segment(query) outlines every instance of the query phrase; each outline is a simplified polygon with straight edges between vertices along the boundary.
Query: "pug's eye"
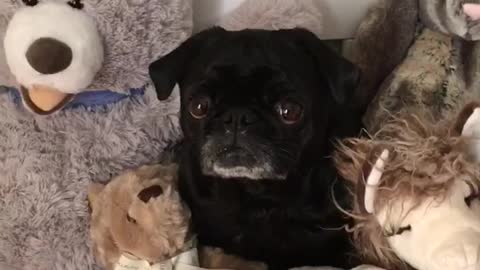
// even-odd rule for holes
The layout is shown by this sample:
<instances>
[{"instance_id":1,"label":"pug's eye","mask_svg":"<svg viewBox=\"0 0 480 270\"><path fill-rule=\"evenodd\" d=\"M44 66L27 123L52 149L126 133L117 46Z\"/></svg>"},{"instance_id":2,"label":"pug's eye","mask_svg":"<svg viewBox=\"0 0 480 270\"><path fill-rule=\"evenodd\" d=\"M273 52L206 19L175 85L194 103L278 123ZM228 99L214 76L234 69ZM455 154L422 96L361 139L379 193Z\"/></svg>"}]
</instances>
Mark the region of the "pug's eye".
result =
<instances>
[{"instance_id":1,"label":"pug's eye","mask_svg":"<svg viewBox=\"0 0 480 270\"><path fill-rule=\"evenodd\" d=\"M211 100L207 97L204 96L200 97L192 98L192 99L189 104L189 111L192 116L193 117L197 119L201 119L207 116L208 112L210 108Z\"/></svg>"},{"instance_id":2,"label":"pug's eye","mask_svg":"<svg viewBox=\"0 0 480 270\"><path fill-rule=\"evenodd\" d=\"M24 4L28 6L32 6L32 7L38 4L38 0L23 0Z\"/></svg>"},{"instance_id":3,"label":"pug's eye","mask_svg":"<svg viewBox=\"0 0 480 270\"><path fill-rule=\"evenodd\" d=\"M301 120L303 115L303 106L296 102L289 99L284 99L276 104L275 107L276 111L280 117L281 121L289 125L295 124Z\"/></svg>"},{"instance_id":4,"label":"pug's eye","mask_svg":"<svg viewBox=\"0 0 480 270\"><path fill-rule=\"evenodd\" d=\"M84 5L81 2L81 0L72 0L68 2L68 6L69 5L73 8L78 9L82 9Z\"/></svg>"},{"instance_id":5,"label":"pug's eye","mask_svg":"<svg viewBox=\"0 0 480 270\"><path fill-rule=\"evenodd\" d=\"M138 222L133 218L127 214L127 216L126 217L128 222L135 224Z\"/></svg>"}]
</instances>

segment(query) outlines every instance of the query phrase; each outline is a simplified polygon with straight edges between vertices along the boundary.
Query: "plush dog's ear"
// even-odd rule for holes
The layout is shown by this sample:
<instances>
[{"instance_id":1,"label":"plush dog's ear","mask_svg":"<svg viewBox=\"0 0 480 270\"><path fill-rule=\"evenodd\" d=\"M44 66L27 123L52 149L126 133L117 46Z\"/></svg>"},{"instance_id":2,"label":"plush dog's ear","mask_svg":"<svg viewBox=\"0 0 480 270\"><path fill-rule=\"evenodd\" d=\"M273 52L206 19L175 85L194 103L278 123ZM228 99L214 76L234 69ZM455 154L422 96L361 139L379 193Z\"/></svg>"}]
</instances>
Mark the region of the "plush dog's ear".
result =
<instances>
[{"instance_id":1,"label":"plush dog's ear","mask_svg":"<svg viewBox=\"0 0 480 270\"><path fill-rule=\"evenodd\" d=\"M339 104L345 104L353 96L360 79L360 70L352 63L328 47L325 43L312 33L303 29L294 29L289 31L295 31L299 42L308 52L316 62L319 73L327 80L329 89L334 100Z\"/></svg>"},{"instance_id":2,"label":"plush dog's ear","mask_svg":"<svg viewBox=\"0 0 480 270\"><path fill-rule=\"evenodd\" d=\"M176 83L180 83L184 77L188 65L192 59L202 53L202 49L218 39L218 37L227 32L219 26L203 31L191 37L185 41L178 47L166 55L149 65L149 74L156 89L158 99L163 100L167 99L170 95Z\"/></svg>"},{"instance_id":3,"label":"plush dog's ear","mask_svg":"<svg viewBox=\"0 0 480 270\"><path fill-rule=\"evenodd\" d=\"M95 202L95 201L100 193L102 192L105 187L105 185L98 183L90 183L88 187L88 196L87 194L88 200L88 205L90 210L92 210L94 206Z\"/></svg>"}]
</instances>

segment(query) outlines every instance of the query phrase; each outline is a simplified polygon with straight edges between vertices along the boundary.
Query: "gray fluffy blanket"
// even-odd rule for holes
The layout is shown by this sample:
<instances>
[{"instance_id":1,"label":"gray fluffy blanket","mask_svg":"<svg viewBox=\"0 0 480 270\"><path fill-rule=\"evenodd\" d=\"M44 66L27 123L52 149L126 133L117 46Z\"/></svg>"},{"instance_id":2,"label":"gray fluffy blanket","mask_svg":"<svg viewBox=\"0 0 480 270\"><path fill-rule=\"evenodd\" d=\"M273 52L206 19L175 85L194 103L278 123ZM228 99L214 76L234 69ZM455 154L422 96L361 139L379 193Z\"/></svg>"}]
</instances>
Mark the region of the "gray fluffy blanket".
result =
<instances>
[{"instance_id":1,"label":"gray fluffy blanket","mask_svg":"<svg viewBox=\"0 0 480 270\"><path fill-rule=\"evenodd\" d=\"M156 98L155 91L148 85L145 90L106 105L70 107L49 116L36 115L27 110L12 89L12 76L8 74L0 45L0 173L0 269L43 270L98 269L90 250L88 230L89 213L86 199L87 185L92 181L104 182L126 169L157 162L164 158L164 150L181 137L177 115L179 108L178 95L173 95L168 101L161 103ZM84 0L85 10L94 17L104 40L106 58L102 69L89 90L106 89L124 93L130 88L141 88L148 83L147 63L171 50L190 35L192 26L191 11L191 2L187 0ZM20 0L0 0L0 41L3 40L6 24L14 11L22 4Z\"/></svg>"},{"instance_id":2,"label":"gray fluffy blanket","mask_svg":"<svg viewBox=\"0 0 480 270\"><path fill-rule=\"evenodd\" d=\"M147 90L145 97L126 99L106 108L97 108L89 111L82 108L63 111L53 116L41 116L33 115L20 104L15 106L9 91L3 88L0 92L0 109L3 113L0 122L0 261L25 270L70 269L93 269L94 261L90 251L88 229L89 216L86 198L87 187L90 181L104 182L126 169L159 161L165 148L181 135L178 126L178 100L174 97L166 103L157 102L153 89Z\"/></svg>"}]
</instances>

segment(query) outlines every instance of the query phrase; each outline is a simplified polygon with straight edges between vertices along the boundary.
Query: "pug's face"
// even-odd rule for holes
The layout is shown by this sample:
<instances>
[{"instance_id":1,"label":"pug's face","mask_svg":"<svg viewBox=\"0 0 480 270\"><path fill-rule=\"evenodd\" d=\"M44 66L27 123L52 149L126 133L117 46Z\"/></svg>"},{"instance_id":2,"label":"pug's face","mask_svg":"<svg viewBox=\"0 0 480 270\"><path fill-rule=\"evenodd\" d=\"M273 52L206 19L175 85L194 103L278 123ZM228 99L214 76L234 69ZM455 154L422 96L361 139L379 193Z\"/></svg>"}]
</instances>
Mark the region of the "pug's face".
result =
<instances>
[{"instance_id":1,"label":"pug's face","mask_svg":"<svg viewBox=\"0 0 480 270\"><path fill-rule=\"evenodd\" d=\"M324 46L314 35L304 30L291 30L273 31L251 30L229 32L219 28L215 28L196 35L170 54L150 65L150 73L160 99L168 97L175 83L179 83L181 94L181 125L194 157L204 175L226 178L282 180L287 177L313 148L320 151L328 142L330 119L337 106L345 102L346 94L352 89L357 77L354 67Z\"/></svg>"},{"instance_id":2,"label":"pug's face","mask_svg":"<svg viewBox=\"0 0 480 270\"><path fill-rule=\"evenodd\" d=\"M285 178L291 165L295 164L304 145L312 137L311 108L311 97L307 91L299 91L289 82L281 70L276 70L266 66L254 66L245 70L235 66L214 66L206 75L202 83L185 91L182 100L182 127L189 137L194 139L196 149L200 154L200 164L204 174L226 178L271 179L281 179Z\"/></svg>"}]
</instances>

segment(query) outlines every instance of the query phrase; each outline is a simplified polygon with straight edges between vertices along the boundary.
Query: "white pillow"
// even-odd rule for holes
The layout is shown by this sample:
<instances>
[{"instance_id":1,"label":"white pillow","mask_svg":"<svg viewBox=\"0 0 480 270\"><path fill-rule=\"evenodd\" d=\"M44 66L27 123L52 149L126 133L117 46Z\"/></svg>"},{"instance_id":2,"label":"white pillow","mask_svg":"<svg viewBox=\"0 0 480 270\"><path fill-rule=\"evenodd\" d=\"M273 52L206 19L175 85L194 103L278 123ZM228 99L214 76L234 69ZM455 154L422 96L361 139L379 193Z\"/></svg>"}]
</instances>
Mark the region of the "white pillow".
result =
<instances>
[{"instance_id":1,"label":"white pillow","mask_svg":"<svg viewBox=\"0 0 480 270\"><path fill-rule=\"evenodd\" d=\"M323 29L322 38L329 39L341 39L352 38L360 22L365 15L369 6L379 0L315 0L321 9L325 10L323 13ZM227 14L239 6L244 0L210 0L208 1L193 1L194 5L194 31L197 32L206 28L210 27L219 21ZM268 0L257 0L260 1L270 1Z\"/></svg>"}]
</instances>

